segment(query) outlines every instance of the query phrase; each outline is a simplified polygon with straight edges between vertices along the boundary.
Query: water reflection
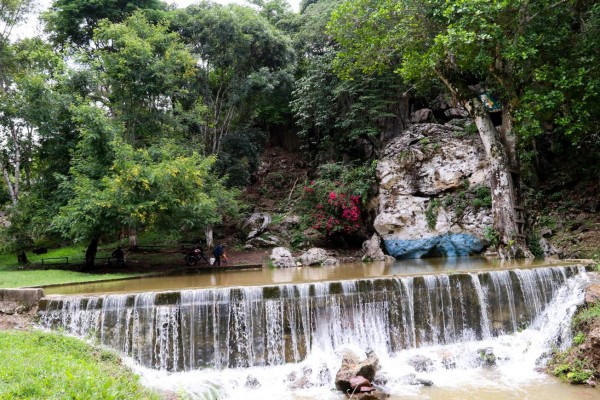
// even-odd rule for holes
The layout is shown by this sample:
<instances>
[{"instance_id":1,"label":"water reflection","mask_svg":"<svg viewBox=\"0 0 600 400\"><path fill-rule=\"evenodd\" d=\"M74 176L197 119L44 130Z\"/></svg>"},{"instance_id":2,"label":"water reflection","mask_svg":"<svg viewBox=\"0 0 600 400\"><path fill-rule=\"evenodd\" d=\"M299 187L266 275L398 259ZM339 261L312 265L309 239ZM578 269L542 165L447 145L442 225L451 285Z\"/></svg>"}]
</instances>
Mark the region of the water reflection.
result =
<instances>
[{"instance_id":1,"label":"water reflection","mask_svg":"<svg viewBox=\"0 0 600 400\"><path fill-rule=\"evenodd\" d=\"M341 264L334 267L303 267L280 269L266 267L246 270L200 271L192 273L185 271L177 275L111 281L105 282L77 284L45 288L45 295L59 294L66 295L104 293L113 293L173 290L195 288L244 286L255 286L275 284L347 280L388 276L397 276L495 269L519 268L559 264L541 260L533 260L504 261L479 257L461 257L453 258L401 260L387 264L383 262Z\"/></svg>"}]
</instances>

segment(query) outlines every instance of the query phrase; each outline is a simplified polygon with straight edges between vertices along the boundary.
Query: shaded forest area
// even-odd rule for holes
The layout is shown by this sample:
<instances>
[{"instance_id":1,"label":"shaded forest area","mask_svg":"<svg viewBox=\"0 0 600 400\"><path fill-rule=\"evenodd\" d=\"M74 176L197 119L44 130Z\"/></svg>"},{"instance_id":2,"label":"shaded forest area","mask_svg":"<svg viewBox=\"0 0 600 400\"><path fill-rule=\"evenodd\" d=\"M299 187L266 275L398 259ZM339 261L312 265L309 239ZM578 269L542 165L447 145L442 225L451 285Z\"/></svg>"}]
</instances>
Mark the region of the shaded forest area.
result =
<instances>
[{"instance_id":1,"label":"shaded forest area","mask_svg":"<svg viewBox=\"0 0 600 400\"><path fill-rule=\"evenodd\" d=\"M471 134L480 136L493 172L491 197L494 214L494 237L500 256L511 257L540 253L530 240L515 238L515 205L525 205L530 211L528 239L564 232L596 232L600 182L600 4L593 1L445 1L303 0L297 13L283 0L253 0L246 6L201 2L180 10L158 0L103 2L84 0L57 0L41 15L45 36L16 40L11 33L36 6L33 0L0 0L0 107L2 252L20 253L36 248L77 242L87 245L86 263L93 266L98 244L125 240L135 249L139 235L149 233L170 238L211 237L213 227L234 223L258 206L301 214L302 220L295 239L302 242L307 230L335 243L360 242L372 233L373 206L370 201L378 191L374 166L388 140L406 130L415 111L441 102L452 105L474 121ZM286 147L294 154L282 161L276 157L275 147ZM434 112L431 121L447 122L452 116ZM582 223L563 227L565 214ZM492 99L499 111L491 115L486 99ZM582 252L562 255L591 255L597 243ZM564 246L575 245L567 233Z\"/></svg>"}]
</instances>

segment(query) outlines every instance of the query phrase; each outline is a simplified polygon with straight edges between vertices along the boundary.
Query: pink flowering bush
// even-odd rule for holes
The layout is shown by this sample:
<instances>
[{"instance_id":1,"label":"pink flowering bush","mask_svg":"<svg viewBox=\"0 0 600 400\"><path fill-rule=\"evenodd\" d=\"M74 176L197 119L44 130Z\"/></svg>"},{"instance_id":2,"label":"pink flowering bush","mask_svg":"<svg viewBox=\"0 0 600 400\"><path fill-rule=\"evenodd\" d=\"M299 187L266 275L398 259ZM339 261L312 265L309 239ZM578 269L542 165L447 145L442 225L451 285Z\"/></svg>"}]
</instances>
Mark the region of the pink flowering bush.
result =
<instances>
[{"instance_id":1,"label":"pink flowering bush","mask_svg":"<svg viewBox=\"0 0 600 400\"><path fill-rule=\"evenodd\" d=\"M363 208L363 203L368 195L374 179L372 171L367 176L372 179L356 179L356 168L352 168L338 164L329 164L321 168L320 177L312 181L304 187L303 203L306 213L306 220L311 227L329 237L334 235L353 236L363 236L365 229L365 222Z\"/></svg>"}]
</instances>

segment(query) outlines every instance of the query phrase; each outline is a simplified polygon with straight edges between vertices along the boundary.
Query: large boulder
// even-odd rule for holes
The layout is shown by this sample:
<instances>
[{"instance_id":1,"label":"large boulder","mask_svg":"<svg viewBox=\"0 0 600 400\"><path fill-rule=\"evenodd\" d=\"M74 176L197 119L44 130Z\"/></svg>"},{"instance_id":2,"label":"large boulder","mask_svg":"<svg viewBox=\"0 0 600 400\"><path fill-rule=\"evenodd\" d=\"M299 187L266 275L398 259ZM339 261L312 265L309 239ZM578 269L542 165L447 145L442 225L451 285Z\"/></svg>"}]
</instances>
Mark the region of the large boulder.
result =
<instances>
[{"instance_id":1,"label":"large boulder","mask_svg":"<svg viewBox=\"0 0 600 400\"><path fill-rule=\"evenodd\" d=\"M362 262L375 261L385 261L385 255L381 247L381 241L379 236L375 233L370 239L364 242L362 246L364 254L362 258Z\"/></svg>"},{"instance_id":2,"label":"large boulder","mask_svg":"<svg viewBox=\"0 0 600 400\"><path fill-rule=\"evenodd\" d=\"M491 207L481 197L482 193L489 192L489 170L487 160L478 136L466 134L463 128L434 124L415 124L390 142L386 147L383 158L378 162L377 173L380 182L379 195L379 211L373 225L381 238L388 253L397 258L416 258L432 256L462 256L483 252L485 245L484 229L492 225Z\"/></svg>"},{"instance_id":3,"label":"large boulder","mask_svg":"<svg viewBox=\"0 0 600 400\"><path fill-rule=\"evenodd\" d=\"M298 260L303 266L322 265L327 261L329 265L335 265L335 261L329 256L327 251L323 249L319 248L311 248L300 256L299 255Z\"/></svg>"},{"instance_id":4,"label":"large boulder","mask_svg":"<svg viewBox=\"0 0 600 400\"><path fill-rule=\"evenodd\" d=\"M273 265L273 266L281 268L294 267L296 266L296 262L289 250L283 247L275 247L271 252L270 259Z\"/></svg>"},{"instance_id":5,"label":"large boulder","mask_svg":"<svg viewBox=\"0 0 600 400\"><path fill-rule=\"evenodd\" d=\"M343 356L340 370L337 373L335 379L335 385L337 389L346 393L347 390L352 390L351 379L357 376L361 376L365 378L370 382L374 380L375 374L379 368L379 361L376 355L371 351L367 351L367 358L361 362L357 355L351 351L347 351Z\"/></svg>"}]
</instances>

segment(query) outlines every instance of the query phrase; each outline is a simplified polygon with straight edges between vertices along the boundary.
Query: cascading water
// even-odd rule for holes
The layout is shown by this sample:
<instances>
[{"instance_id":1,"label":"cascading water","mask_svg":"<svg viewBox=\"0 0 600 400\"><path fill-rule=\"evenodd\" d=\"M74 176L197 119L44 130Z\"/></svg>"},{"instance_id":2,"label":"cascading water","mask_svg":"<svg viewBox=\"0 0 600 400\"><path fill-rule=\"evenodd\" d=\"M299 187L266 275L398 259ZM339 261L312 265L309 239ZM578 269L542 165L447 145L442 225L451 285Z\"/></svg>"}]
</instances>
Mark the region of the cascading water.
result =
<instances>
[{"instance_id":1,"label":"cascading water","mask_svg":"<svg viewBox=\"0 0 600 400\"><path fill-rule=\"evenodd\" d=\"M281 387L282 393L289 393L284 378L301 364L309 369L314 391L326 391L315 396L323 398L338 367L341 349L354 349L359 352L371 347L381 359L391 392L405 395L414 389L402 379L412 372L406 361L413 354L425 354L436 362L430 378L438 384L457 381L456 377L448 378L440 372L463 371L477 367L477 349L493 347L500 367L516 359L513 350L527 355L532 372L538 359L551 344L569 342L568 315L582 296L582 290L576 286L585 278L584 267L569 266L478 273L376 279L259 287L189 290L177 292L52 299L41 305L40 322L46 328L63 328L68 332L81 336L95 335L99 341L128 355L143 367L144 375L165 374L159 371L190 371L169 375L173 386L185 387L188 393L201 393L208 390L197 381L208 377L216 382L218 398L236 398L236 390L249 391L243 386L249 374L271 387ZM547 337L538 338L535 347L519 343L532 343L526 337L530 331L541 332ZM186 384L186 377L194 376L195 386ZM256 389L257 398L266 398L260 389Z\"/></svg>"}]
</instances>

